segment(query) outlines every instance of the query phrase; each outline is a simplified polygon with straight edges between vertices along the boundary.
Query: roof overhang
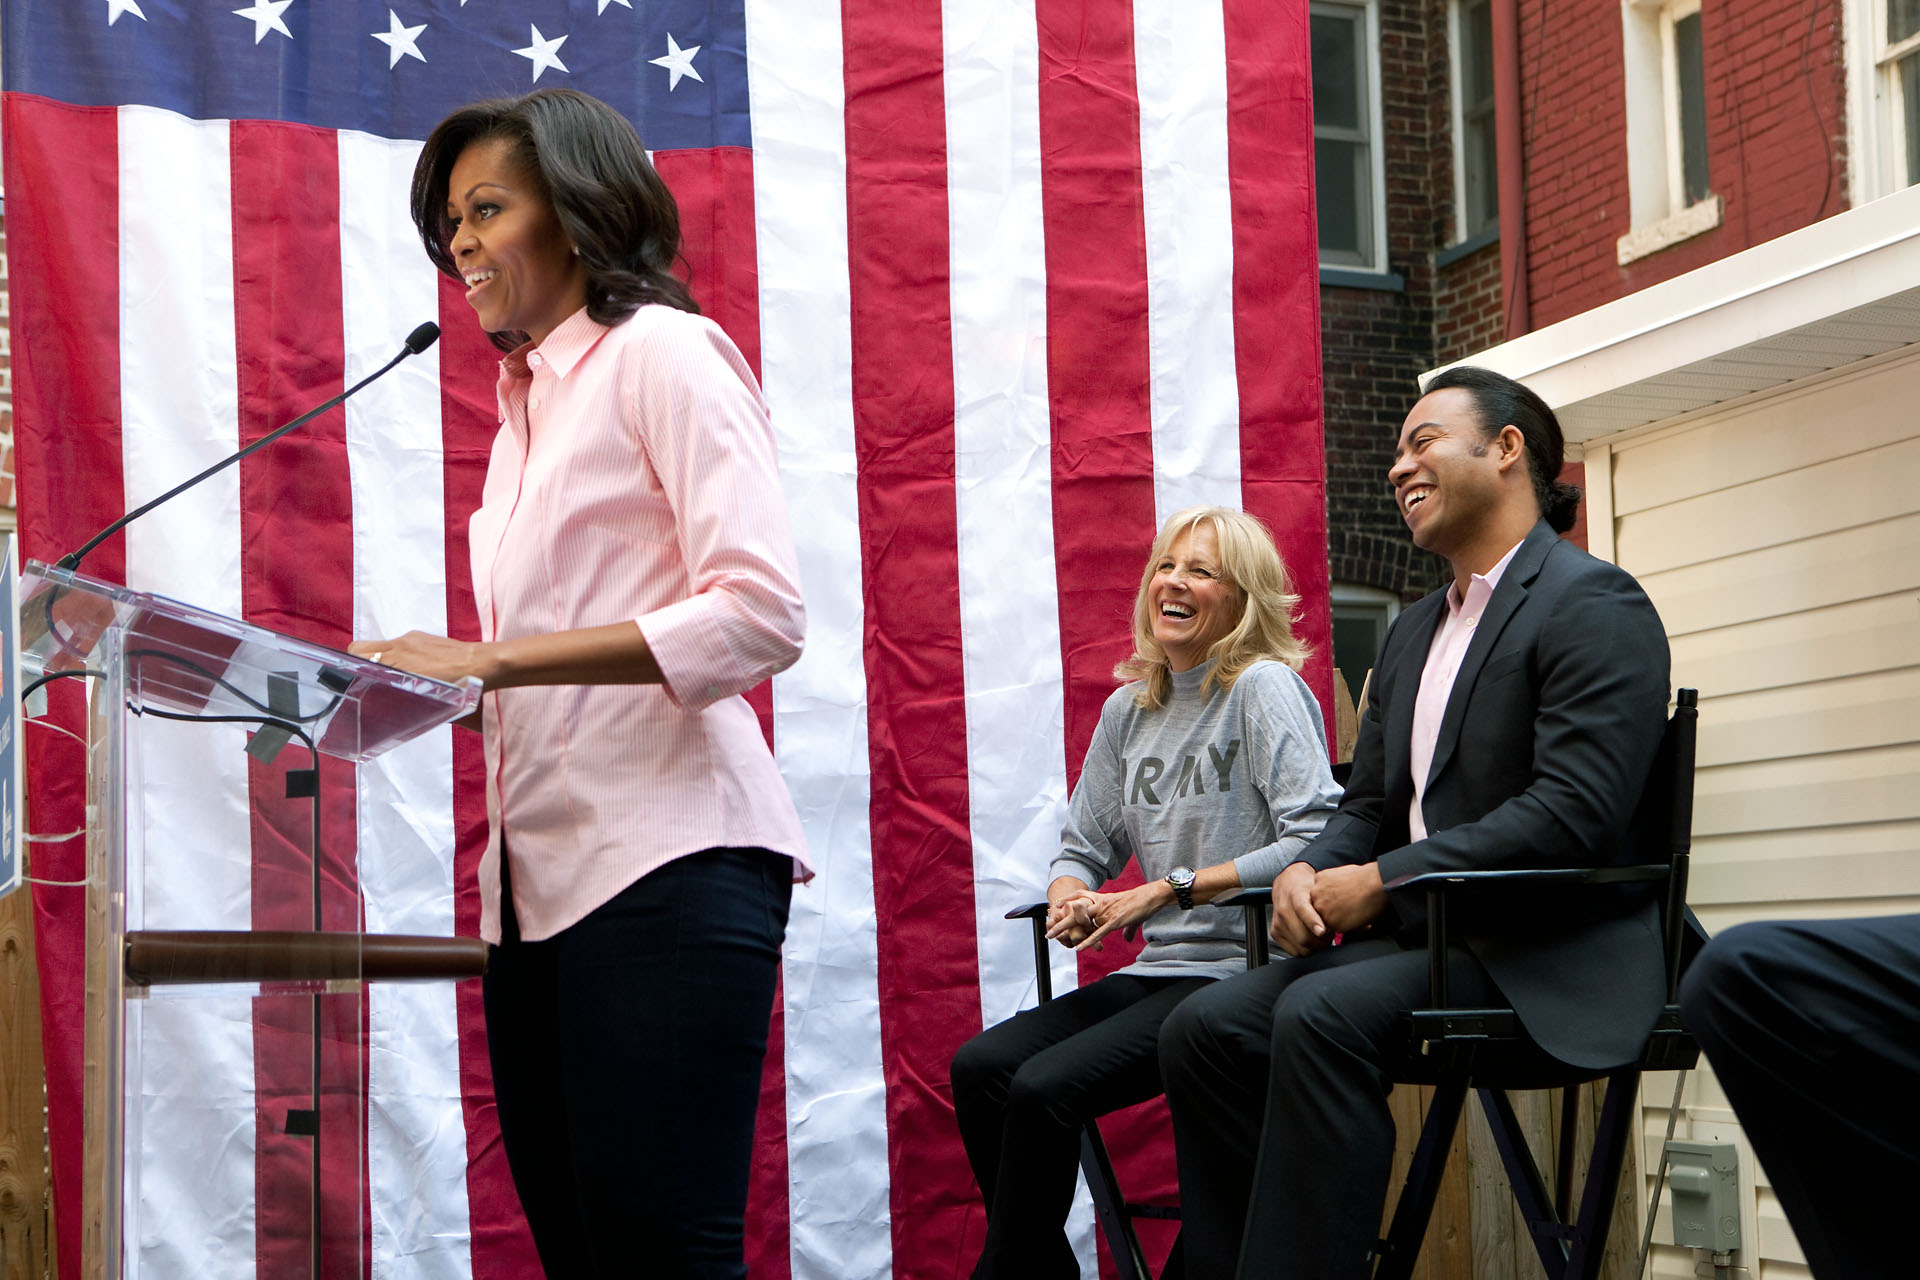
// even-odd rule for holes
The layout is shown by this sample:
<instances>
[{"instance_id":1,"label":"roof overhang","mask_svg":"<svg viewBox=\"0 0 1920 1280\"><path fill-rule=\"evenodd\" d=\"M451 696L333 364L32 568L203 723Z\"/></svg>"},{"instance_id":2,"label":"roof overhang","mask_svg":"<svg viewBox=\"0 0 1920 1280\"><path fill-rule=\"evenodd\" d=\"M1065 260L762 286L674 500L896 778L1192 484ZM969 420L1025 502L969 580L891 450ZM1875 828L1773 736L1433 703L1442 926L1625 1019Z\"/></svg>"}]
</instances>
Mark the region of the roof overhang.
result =
<instances>
[{"instance_id":1,"label":"roof overhang","mask_svg":"<svg viewBox=\"0 0 1920 1280\"><path fill-rule=\"evenodd\" d=\"M1588 442L1730 401L1920 342L1920 187L1916 185L1471 356L1460 362L1490 368L1526 383L1554 408L1570 443Z\"/></svg>"}]
</instances>

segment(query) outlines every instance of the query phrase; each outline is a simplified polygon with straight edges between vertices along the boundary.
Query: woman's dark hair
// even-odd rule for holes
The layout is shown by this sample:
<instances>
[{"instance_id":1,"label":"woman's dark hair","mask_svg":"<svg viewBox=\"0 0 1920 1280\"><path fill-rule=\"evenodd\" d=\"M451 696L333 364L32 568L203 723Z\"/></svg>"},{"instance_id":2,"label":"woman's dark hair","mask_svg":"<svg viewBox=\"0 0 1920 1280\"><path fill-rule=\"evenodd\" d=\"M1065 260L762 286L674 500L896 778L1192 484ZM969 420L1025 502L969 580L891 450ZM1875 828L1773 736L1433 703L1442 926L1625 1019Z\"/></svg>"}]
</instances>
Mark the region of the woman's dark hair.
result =
<instances>
[{"instance_id":1,"label":"woman's dark hair","mask_svg":"<svg viewBox=\"0 0 1920 1280\"><path fill-rule=\"evenodd\" d=\"M596 323L613 326L647 303L660 303L698 314L699 309L684 283L670 273L680 249L678 210L673 196L652 165L633 125L606 103L572 90L549 88L517 98L484 101L458 109L435 128L424 145L412 179L411 213L429 257L442 272L457 278L460 274L449 248L453 230L446 212L451 171L462 153L474 143L505 139L524 171L534 177L587 270L587 313ZM521 334L494 334L493 345L507 351L526 340Z\"/></svg>"},{"instance_id":2,"label":"woman's dark hair","mask_svg":"<svg viewBox=\"0 0 1920 1280\"><path fill-rule=\"evenodd\" d=\"M1558 477L1564 465L1564 436L1553 410L1530 388L1504 375L1473 366L1454 366L1435 375L1424 387L1425 394L1452 387L1466 391L1475 403L1481 432L1489 442L1508 424L1519 430L1526 448L1529 473L1541 513L1555 532L1564 533L1573 527L1581 493L1578 487L1559 482Z\"/></svg>"}]
</instances>

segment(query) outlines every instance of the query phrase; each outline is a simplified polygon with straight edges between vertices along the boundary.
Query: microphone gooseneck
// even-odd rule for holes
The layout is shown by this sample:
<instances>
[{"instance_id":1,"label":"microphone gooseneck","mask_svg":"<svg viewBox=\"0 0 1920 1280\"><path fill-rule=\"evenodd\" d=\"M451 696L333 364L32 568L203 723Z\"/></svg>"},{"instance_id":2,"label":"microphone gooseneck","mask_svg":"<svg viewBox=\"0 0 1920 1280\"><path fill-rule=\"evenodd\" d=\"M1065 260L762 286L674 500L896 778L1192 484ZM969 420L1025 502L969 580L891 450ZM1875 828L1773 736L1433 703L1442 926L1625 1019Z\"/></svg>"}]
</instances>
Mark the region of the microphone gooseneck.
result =
<instances>
[{"instance_id":1,"label":"microphone gooseneck","mask_svg":"<svg viewBox=\"0 0 1920 1280\"><path fill-rule=\"evenodd\" d=\"M407 337L402 350L384 365L346 390L134 510L117 519L77 549L60 558L55 567L70 571L77 569L82 559L106 539L138 518L224 469L337 406L369 384L383 376L408 357L419 354L431 346L440 335L439 325L427 321L415 328Z\"/></svg>"}]
</instances>

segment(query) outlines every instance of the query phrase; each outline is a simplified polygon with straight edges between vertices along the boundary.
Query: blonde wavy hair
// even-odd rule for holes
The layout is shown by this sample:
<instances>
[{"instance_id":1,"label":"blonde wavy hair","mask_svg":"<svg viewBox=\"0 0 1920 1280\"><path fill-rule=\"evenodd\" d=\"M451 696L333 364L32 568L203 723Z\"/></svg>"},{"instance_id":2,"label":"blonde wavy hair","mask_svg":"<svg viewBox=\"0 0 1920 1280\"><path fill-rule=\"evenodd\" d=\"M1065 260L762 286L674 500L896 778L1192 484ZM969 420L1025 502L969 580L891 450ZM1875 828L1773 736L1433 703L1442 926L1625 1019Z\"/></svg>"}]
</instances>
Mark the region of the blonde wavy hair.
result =
<instances>
[{"instance_id":1,"label":"blonde wavy hair","mask_svg":"<svg viewBox=\"0 0 1920 1280\"><path fill-rule=\"evenodd\" d=\"M1241 673L1260 660L1276 660L1299 672L1311 651L1293 632L1300 600L1266 524L1241 510L1217 506L1195 506L1174 514L1160 531L1146 560L1133 609L1134 654L1113 669L1116 680L1142 682L1135 703L1146 710L1163 706L1171 690L1171 672L1167 656L1154 637L1150 591L1156 568L1181 536L1203 522L1213 529L1219 553L1219 572L1240 596L1241 614L1234 628L1210 648L1206 658L1215 662L1202 687L1204 697L1215 687L1230 689Z\"/></svg>"}]
</instances>

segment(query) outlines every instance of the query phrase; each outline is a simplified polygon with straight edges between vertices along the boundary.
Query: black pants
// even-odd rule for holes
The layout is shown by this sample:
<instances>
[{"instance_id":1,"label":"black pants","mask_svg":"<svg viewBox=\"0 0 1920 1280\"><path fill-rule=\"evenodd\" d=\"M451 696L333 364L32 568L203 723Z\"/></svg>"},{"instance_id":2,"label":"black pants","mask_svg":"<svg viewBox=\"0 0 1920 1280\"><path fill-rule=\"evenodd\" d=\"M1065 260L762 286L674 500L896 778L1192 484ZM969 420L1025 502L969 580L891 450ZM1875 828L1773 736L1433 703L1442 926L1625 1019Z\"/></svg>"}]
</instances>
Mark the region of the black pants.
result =
<instances>
[{"instance_id":1,"label":"black pants","mask_svg":"<svg viewBox=\"0 0 1920 1280\"><path fill-rule=\"evenodd\" d=\"M1822 1280L1859 1280L1913 1275L1912 1259L1898 1239L1920 1177L1920 915L1814 922L1767 922L1738 926L1713 939L1690 967L1681 992L1682 1021L1697 1037L1781 1203L1814 1275Z\"/></svg>"},{"instance_id":2,"label":"black pants","mask_svg":"<svg viewBox=\"0 0 1920 1280\"><path fill-rule=\"evenodd\" d=\"M544 1268L551 1280L622 1277L744 1278L743 1219L763 1058L791 891L791 860L759 849L714 849L679 859L646 875L583 920L545 941L520 941L509 892L503 894L503 942L491 952L484 990L490 1058L506 1155Z\"/></svg>"},{"instance_id":3,"label":"black pants","mask_svg":"<svg viewBox=\"0 0 1920 1280\"><path fill-rule=\"evenodd\" d=\"M1388 1066L1404 1053L1404 1014L1428 1003L1428 953L1387 940L1360 940L1302 959L1283 959L1198 992L1172 1013L1161 1032L1160 1057L1176 1137L1186 1272L1197 1280L1295 1276L1301 1280L1365 1280L1384 1209L1395 1141ZM1462 1005L1501 999L1483 967L1465 950L1452 950L1449 989Z\"/></svg>"},{"instance_id":4,"label":"black pants","mask_svg":"<svg viewBox=\"0 0 1920 1280\"><path fill-rule=\"evenodd\" d=\"M973 1275L978 1280L1045 1280L1052 1277L1079 1278L1080 1270L1064 1229L1075 1185L1081 1127L1096 1116L1155 1097L1162 1091L1155 1049L1160 1024L1181 1000L1212 981L1205 978L1148 978L1116 974L1020 1013L972 1038L955 1056L951 1069L956 1115L967 1154L988 1211L987 1243Z\"/></svg>"}]
</instances>

